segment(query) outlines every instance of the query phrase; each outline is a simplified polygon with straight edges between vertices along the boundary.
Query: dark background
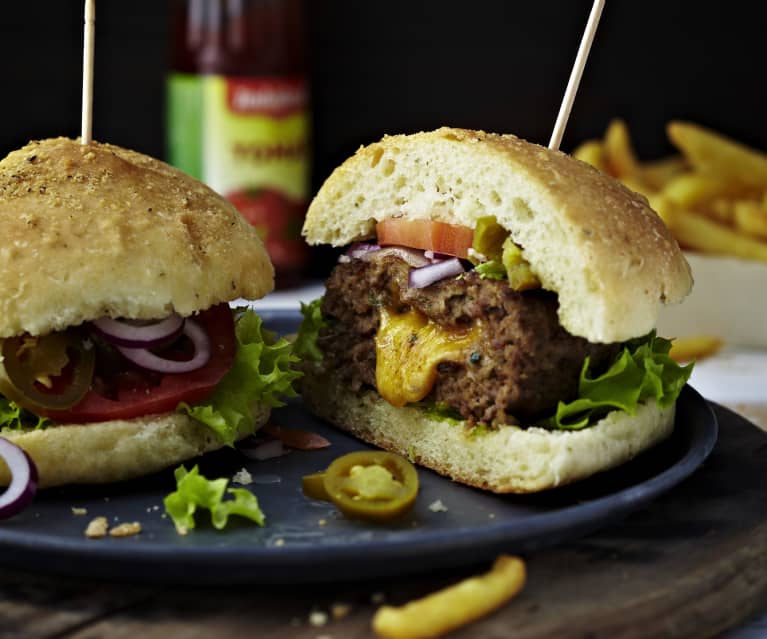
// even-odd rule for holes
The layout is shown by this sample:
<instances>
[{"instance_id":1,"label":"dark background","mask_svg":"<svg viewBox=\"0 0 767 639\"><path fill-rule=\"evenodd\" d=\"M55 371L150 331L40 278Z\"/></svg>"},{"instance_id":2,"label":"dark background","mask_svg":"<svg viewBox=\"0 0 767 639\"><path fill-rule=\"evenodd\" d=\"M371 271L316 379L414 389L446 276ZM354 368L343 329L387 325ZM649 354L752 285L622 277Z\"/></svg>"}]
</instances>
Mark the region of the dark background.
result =
<instances>
[{"instance_id":1,"label":"dark background","mask_svg":"<svg viewBox=\"0 0 767 639\"><path fill-rule=\"evenodd\" d=\"M313 190L317 189L333 168L361 145L379 139L381 134L433 129L443 124L511 133L547 145L591 5L591 0L386 0L306 0L307 46L313 97ZM704 2L697 0L608 0L562 145L569 152L583 139L601 136L610 119L618 115L627 121L641 159L653 159L671 152L663 127L670 118L688 119L712 127L751 145L767 150L765 54L767 3L746 1ZM4 2L0 14L0 156L32 139L59 135L78 136L80 131L83 0L29 0L25 2ZM164 91L170 56L170 0L97 0L94 137L164 158ZM335 254L320 250L315 253L315 275L328 270Z\"/></svg>"}]
</instances>

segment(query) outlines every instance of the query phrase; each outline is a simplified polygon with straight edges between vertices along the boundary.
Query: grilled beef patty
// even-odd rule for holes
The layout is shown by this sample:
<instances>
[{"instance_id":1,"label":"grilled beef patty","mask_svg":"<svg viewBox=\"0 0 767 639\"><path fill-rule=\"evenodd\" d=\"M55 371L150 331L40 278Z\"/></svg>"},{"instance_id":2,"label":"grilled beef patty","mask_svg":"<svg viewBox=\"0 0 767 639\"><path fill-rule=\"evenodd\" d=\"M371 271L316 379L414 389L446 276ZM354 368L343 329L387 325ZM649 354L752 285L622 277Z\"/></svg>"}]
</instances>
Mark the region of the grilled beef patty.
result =
<instances>
[{"instance_id":1,"label":"grilled beef patty","mask_svg":"<svg viewBox=\"0 0 767 639\"><path fill-rule=\"evenodd\" d=\"M337 265L326 284L327 290L322 306L323 316L329 320L318 339L328 370L338 371L353 390L375 386L375 339L382 307L398 313L414 308L445 328L469 328L477 319L482 321L481 337L461 360L439 363L437 379L426 400L444 403L455 409L471 423L498 424L529 423L554 413L559 400L568 401L575 399L580 372L585 358L589 356L592 370L599 371L611 363L619 351L619 344L594 344L566 332L558 323L556 294L539 289L520 293L510 289L506 280L481 279L474 270L459 278L449 278L421 289L408 288L408 265L398 257L387 256L367 261L356 259Z\"/></svg>"}]
</instances>

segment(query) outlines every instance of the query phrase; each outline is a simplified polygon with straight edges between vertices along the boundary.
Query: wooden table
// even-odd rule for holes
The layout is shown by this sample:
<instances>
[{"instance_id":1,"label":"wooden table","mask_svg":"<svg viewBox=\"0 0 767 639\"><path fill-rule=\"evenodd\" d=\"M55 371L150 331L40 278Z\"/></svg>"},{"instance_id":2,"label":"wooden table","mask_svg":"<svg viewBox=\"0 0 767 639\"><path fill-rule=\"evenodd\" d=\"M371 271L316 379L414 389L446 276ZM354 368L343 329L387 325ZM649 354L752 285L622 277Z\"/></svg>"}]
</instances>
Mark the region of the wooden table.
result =
<instances>
[{"instance_id":1,"label":"wooden table","mask_svg":"<svg viewBox=\"0 0 767 639\"><path fill-rule=\"evenodd\" d=\"M499 612L450 636L460 637L697 637L714 636L726 628L738 627L727 639L747 639L764 635L767 618L744 625L744 620L767 609L767 501L762 515L754 511L755 489L765 487L767 463L747 470L751 454L767 459L767 438L743 421L738 422L744 432L722 432L714 454L704 469L643 511L590 537L526 557L529 579L522 594ZM58 639L250 637L310 639L372 636L369 620L381 600L400 603L442 587L472 572L464 570L412 579L304 587L287 586L269 587L203 588L105 583L3 570L0 574L0 639ZM679 514L686 505L700 498L696 484L702 473L713 473L715 489L686 515ZM736 408L763 425L767 424L767 406L740 406ZM719 468L724 464L739 466L738 470Z\"/></svg>"}]
</instances>

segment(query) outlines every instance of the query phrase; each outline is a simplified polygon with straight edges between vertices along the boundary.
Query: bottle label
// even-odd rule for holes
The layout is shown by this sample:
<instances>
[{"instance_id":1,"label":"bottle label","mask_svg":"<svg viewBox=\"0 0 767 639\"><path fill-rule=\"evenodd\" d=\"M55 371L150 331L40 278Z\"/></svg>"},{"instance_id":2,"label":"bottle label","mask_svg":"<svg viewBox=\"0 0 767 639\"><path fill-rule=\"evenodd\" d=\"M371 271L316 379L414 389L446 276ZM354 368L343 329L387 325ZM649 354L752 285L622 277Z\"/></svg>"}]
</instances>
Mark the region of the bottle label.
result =
<instances>
[{"instance_id":1,"label":"bottle label","mask_svg":"<svg viewBox=\"0 0 767 639\"><path fill-rule=\"evenodd\" d=\"M258 78L184 74L169 75L168 86L168 148L169 162L205 183L231 201L259 231L279 275L280 270L300 270L308 260L308 248L300 236L309 190L309 123L308 90L304 78L264 77Z\"/></svg>"}]
</instances>

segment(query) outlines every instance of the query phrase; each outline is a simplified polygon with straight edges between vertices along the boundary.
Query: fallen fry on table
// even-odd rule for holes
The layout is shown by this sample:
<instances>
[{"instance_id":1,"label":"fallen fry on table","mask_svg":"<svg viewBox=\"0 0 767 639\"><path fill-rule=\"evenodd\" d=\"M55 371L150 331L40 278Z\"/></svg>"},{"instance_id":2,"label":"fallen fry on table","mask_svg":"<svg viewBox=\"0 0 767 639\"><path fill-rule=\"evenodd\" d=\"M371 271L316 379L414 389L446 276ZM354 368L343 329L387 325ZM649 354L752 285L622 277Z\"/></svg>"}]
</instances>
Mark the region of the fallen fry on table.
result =
<instances>
[{"instance_id":1,"label":"fallen fry on table","mask_svg":"<svg viewBox=\"0 0 767 639\"><path fill-rule=\"evenodd\" d=\"M723 342L719 337L707 335L698 335L689 337L677 338L672 342L672 346L669 354L671 358L678 362L683 362L698 361L715 354L721 349Z\"/></svg>"},{"instance_id":2,"label":"fallen fry on table","mask_svg":"<svg viewBox=\"0 0 767 639\"><path fill-rule=\"evenodd\" d=\"M425 639L439 637L450 631L474 621L496 609L511 599L523 588L526 577L525 564L521 558L502 555L497 558L490 571L484 574L466 579L454 585L400 607L382 606L373 617L373 628L377 635L384 639Z\"/></svg>"}]
</instances>

